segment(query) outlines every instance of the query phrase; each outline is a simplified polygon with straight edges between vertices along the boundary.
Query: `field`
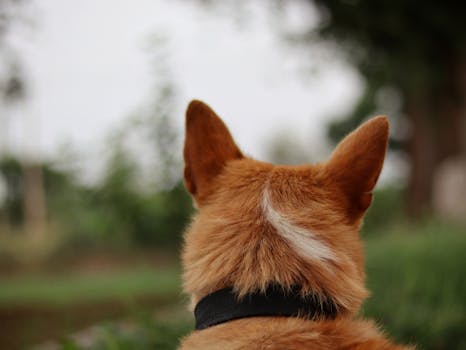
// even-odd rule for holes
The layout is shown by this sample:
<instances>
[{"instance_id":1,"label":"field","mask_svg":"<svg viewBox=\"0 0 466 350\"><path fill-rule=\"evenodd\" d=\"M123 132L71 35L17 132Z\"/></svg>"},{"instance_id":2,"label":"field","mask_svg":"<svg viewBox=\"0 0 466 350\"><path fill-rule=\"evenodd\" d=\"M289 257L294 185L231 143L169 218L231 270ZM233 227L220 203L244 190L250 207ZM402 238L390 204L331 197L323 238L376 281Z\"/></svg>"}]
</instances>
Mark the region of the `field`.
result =
<instances>
[{"instance_id":1,"label":"field","mask_svg":"<svg viewBox=\"0 0 466 350\"><path fill-rule=\"evenodd\" d=\"M28 348L33 344L45 344L47 349L174 349L180 337L192 328L192 316L183 309L187 298L180 291L180 270L175 260L167 262L141 263L133 266L119 266L92 272L77 268L73 273L17 273L13 278L3 274L0 278L0 349ZM464 277L464 267L466 263L466 233L464 228L430 222L420 227L400 226L385 229L380 235L371 234L366 240L368 284L373 296L364 304L363 314L375 318L385 329L388 334L399 341L419 344L422 349L466 349L466 281Z\"/></svg>"}]
</instances>

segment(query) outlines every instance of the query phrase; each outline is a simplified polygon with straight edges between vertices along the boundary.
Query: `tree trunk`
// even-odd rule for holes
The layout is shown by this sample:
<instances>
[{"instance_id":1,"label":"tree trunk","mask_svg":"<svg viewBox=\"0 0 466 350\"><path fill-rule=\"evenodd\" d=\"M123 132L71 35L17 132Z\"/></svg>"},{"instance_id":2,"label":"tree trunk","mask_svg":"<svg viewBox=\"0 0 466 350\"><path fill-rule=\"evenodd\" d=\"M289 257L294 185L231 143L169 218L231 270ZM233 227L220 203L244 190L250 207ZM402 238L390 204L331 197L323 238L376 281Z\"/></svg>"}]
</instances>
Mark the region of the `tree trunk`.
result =
<instances>
[{"instance_id":1,"label":"tree trunk","mask_svg":"<svg viewBox=\"0 0 466 350\"><path fill-rule=\"evenodd\" d=\"M411 122L411 134L408 146L408 153L410 157L410 162L411 168L408 182L407 197L407 211L409 216L415 218L421 216L430 209L431 196L431 192L434 170L436 163L434 133L432 126L428 117L429 112L422 101L412 99L407 107L408 116Z\"/></svg>"},{"instance_id":2,"label":"tree trunk","mask_svg":"<svg viewBox=\"0 0 466 350\"><path fill-rule=\"evenodd\" d=\"M439 137L438 141L439 145L439 152L438 156L441 161L451 156L461 154L466 154L466 58L448 65L448 73L447 78L439 93L439 108L437 113L439 116Z\"/></svg>"},{"instance_id":3,"label":"tree trunk","mask_svg":"<svg viewBox=\"0 0 466 350\"><path fill-rule=\"evenodd\" d=\"M411 217L416 218L429 213L432 208L432 189L434 174L437 168L442 161L450 157L466 153L466 61L463 59L451 65L445 80L438 87L422 97L418 95L408 95L406 109L412 128L408 151L410 157L411 169L407 194L407 211Z\"/></svg>"},{"instance_id":4,"label":"tree trunk","mask_svg":"<svg viewBox=\"0 0 466 350\"><path fill-rule=\"evenodd\" d=\"M46 224L46 212L45 199L41 166L29 164L23 166L23 200L24 222L26 232L33 235L38 238L42 238L45 232Z\"/></svg>"}]
</instances>

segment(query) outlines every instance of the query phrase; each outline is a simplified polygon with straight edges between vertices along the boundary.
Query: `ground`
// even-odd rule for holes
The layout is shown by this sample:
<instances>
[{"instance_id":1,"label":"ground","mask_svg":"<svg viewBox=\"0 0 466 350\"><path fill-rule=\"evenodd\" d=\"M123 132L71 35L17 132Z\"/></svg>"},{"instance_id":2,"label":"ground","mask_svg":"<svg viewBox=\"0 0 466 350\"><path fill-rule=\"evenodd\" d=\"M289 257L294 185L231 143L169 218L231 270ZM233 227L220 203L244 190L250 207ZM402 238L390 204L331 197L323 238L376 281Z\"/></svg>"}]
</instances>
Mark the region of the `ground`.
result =
<instances>
[{"instance_id":1,"label":"ground","mask_svg":"<svg viewBox=\"0 0 466 350\"><path fill-rule=\"evenodd\" d=\"M180 270L176 256L146 251L121 254L95 253L57 261L38 267L8 267L0 270L0 349L28 348L33 344L45 344L47 349L81 349L85 344L87 349L174 349L180 337L194 327L192 317L184 308L187 298L180 292ZM397 226L366 238L368 284L373 296L363 306L363 313L376 319L386 329L388 334L398 341L420 344L424 349L466 349L466 280L463 273L466 260L466 231L463 227L431 223L421 226Z\"/></svg>"}]
</instances>

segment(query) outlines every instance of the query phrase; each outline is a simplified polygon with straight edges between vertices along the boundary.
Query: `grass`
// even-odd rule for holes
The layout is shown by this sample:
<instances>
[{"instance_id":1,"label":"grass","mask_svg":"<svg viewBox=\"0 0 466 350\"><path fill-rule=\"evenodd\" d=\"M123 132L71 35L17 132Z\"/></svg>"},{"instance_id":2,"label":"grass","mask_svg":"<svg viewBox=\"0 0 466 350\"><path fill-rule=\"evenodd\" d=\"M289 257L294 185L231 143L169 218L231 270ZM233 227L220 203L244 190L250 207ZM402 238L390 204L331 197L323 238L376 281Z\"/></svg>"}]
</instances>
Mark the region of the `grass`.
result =
<instances>
[{"instance_id":1,"label":"grass","mask_svg":"<svg viewBox=\"0 0 466 350\"><path fill-rule=\"evenodd\" d=\"M379 232L371 232L366 241L368 285L373 295L363 306L362 313L376 320L390 336L399 342L418 344L420 349L466 349L466 281L464 271L466 264L466 230L462 227L430 222L420 226L397 225ZM25 276L0 280L0 305L32 303L69 304L89 300L97 301L112 298L129 298L138 295L157 295L177 302L165 304L165 311L157 309L156 316L136 313L131 322L135 326L129 329L119 327L117 323L101 323L94 345L86 348L91 350L116 349L154 349L158 350L175 349L181 336L187 333L192 327L192 319L186 313L175 311L182 308L180 301L180 272L178 268L159 268L139 267L129 270L122 270L104 274L79 274L59 277L43 276ZM62 349L82 349L72 337L62 340Z\"/></svg>"},{"instance_id":2,"label":"grass","mask_svg":"<svg viewBox=\"0 0 466 350\"><path fill-rule=\"evenodd\" d=\"M0 281L0 305L29 304L59 304L83 302L93 302L108 299L124 299L148 295L156 297L179 296L180 290L180 273L178 267L160 269L147 267L135 267L137 268L101 273L90 274L88 273L74 274L67 276L33 275L7 278Z\"/></svg>"},{"instance_id":3,"label":"grass","mask_svg":"<svg viewBox=\"0 0 466 350\"><path fill-rule=\"evenodd\" d=\"M367 264L368 284L373 296L366 303L363 310L364 314L374 318L384 325L385 329L399 341L416 343L425 349L466 349L466 282L464 270L466 263L466 230L461 227L446 226L439 223L429 223L419 228L405 227L393 229L382 236L368 240L367 247Z\"/></svg>"},{"instance_id":4,"label":"grass","mask_svg":"<svg viewBox=\"0 0 466 350\"><path fill-rule=\"evenodd\" d=\"M88 350L107 350L111 349L126 350L145 350L149 349L162 350L177 349L181 337L189 332L192 328L192 323L191 318L162 320L150 316L142 315L135 317L136 327L128 330L123 329L114 323L105 323L98 327L95 342L89 347L84 347ZM75 339L69 337L62 340L62 350L74 350L83 349Z\"/></svg>"},{"instance_id":5,"label":"grass","mask_svg":"<svg viewBox=\"0 0 466 350\"><path fill-rule=\"evenodd\" d=\"M159 322L160 318L142 323L141 313L156 310L163 311L169 304L171 310L176 307L183 308L184 304L180 291L180 270L176 267L155 268L143 266L133 266L130 270L128 267L96 272L70 272L69 275L59 274L21 275L0 279L0 324L2 325L0 333L0 349L23 349L50 339L58 340L69 334L75 334L77 330L85 329L84 335L86 339L89 326L101 323L96 341L100 348L107 349L116 348L111 344L122 341L126 344L134 337L134 343L128 349L141 349L140 345L163 344L170 342L193 324L190 318L185 312L182 318L173 318L173 312L164 313L171 316L170 322ZM135 331L131 333L120 331L110 320L120 322L132 315L136 317L130 324L139 323ZM67 349L76 349L78 343L70 338L63 340L63 347ZM145 320L153 319L146 315Z\"/></svg>"}]
</instances>

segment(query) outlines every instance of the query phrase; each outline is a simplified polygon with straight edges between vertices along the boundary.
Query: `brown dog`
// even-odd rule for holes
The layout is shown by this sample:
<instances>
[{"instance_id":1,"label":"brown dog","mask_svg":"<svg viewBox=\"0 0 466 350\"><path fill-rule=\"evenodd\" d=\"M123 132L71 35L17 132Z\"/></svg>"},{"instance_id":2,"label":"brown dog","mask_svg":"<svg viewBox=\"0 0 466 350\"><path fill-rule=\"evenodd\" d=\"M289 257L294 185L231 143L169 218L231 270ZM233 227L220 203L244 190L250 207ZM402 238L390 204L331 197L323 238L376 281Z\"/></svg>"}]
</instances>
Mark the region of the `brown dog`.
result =
<instances>
[{"instance_id":1,"label":"brown dog","mask_svg":"<svg viewBox=\"0 0 466 350\"><path fill-rule=\"evenodd\" d=\"M346 137L337 147L328 161L322 164L295 166L281 166L257 161L243 155L220 118L206 105L198 100L189 104L186 117L185 164L185 183L199 209L186 233L183 255L184 275L184 289L190 296L196 319L196 330L182 341L181 349L383 349L410 349L410 347L398 346L386 339L372 322L354 318L368 293L364 285L364 261L361 242L358 233L364 214L373 199L372 191L382 168L387 146L389 126L386 117L374 117Z\"/></svg>"}]
</instances>

